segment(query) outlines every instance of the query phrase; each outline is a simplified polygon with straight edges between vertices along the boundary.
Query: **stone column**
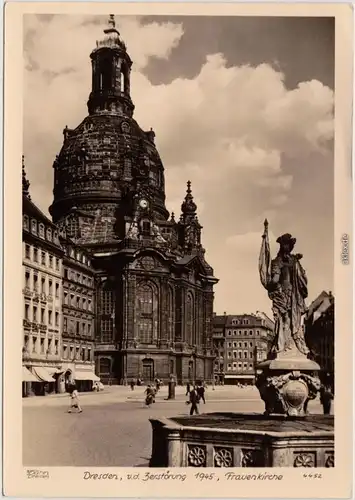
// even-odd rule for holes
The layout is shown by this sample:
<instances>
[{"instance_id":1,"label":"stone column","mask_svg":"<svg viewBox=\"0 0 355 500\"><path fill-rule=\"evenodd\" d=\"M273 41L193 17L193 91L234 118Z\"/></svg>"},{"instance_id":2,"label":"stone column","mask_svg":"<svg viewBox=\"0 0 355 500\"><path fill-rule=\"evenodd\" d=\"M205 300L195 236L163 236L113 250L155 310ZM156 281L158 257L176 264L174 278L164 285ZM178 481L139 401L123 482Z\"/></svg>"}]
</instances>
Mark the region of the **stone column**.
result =
<instances>
[{"instance_id":1,"label":"stone column","mask_svg":"<svg viewBox=\"0 0 355 500\"><path fill-rule=\"evenodd\" d=\"M206 335L205 344L207 349L211 349L212 345L212 333L213 325L212 321L213 315L213 301L214 295L211 291L207 293L206 298L206 303L205 308L206 306L205 315Z\"/></svg>"},{"instance_id":2,"label":"stone column","mask_svg":"<svg viewBox=\"0 0 355 500\"><path fill-rule=\"evenodd\" d=\"M168 317L171 311L168 311L168 292L169 294L168 286L168 282L166 277L162 277L160 282L159 313L159 323L158 336L159 334L158 340L161 348L166 348L168 343L168 326L169 328Z\"/></svg>"},{"instance_id":3,"label":"stone column","mask_svg":"<svg viewBox=\"0 0 355 500\"><path fill-rule=\"evenodd\" d=\"M182 328L182 300L183 296L182 291L182 287L181 285L177 285L175 291L175 342L182 342L182 337L183 333Z\"/></svg>"},{"instance_id":4,"label":"stone column","mask_svg":"<svg viewBox=\"0 0 355 500\"><path fill-rule=\"evenodd\" d=\"M127 385L127 355L125 354L123 354L121 359L122 365L122 385Z\"/></svg>"},{"instance_id":5,"label":"stone column","mask_svg":"<svg viewBox=\"0 0 355 500\"><path fill-rule=\"evenodd\" d=\"M292 459L293 451L289 448L285 447L282 447L278 448L273 448L271 451L271 461L272 459L271 467L286 467L293 463Z\"/></svg>"},{"instance_id":6,"label":"stone column","mask_svg":"<svg viewBox=\"0 0 355 500\"><path fill-rule=\"evenodd\" d=\"M186 296L187 294L186 287L182 285L181 290L181 338L182 342L186 342L186 320L185 322L186 316Z\"/></svg>"},{"instance_id":7,"label":"stone column","mask_svg":"<svg viewBox=\"0 0 355 500\"><path fill-rule=\"evenodd\" d=\"M98 89L98 79L96 59L92 59L92 91L94 91Z\"/></svg>"},{"instance_id":8,"label":"stone column","mask_svg":"<svg viewBox=\"0 0 355 500\"><path fill-rule=\"evenodd\" d=\"M129 68L127 67L125 78L125 91L129 96L130 94L130 84L131 72L131 68Z\"/></svg>"},{"instance_id":9,"label":"stone column","mask_svg":"<svg viewBox=\"0 0 355 500\"><path fill-rule=\"evenodd\" d=\"M168 467L182 467L183 465L181 462L181 446L180 435L179 431L169 432L167 437L168 441Z\"/></svg>"}]
</instances>

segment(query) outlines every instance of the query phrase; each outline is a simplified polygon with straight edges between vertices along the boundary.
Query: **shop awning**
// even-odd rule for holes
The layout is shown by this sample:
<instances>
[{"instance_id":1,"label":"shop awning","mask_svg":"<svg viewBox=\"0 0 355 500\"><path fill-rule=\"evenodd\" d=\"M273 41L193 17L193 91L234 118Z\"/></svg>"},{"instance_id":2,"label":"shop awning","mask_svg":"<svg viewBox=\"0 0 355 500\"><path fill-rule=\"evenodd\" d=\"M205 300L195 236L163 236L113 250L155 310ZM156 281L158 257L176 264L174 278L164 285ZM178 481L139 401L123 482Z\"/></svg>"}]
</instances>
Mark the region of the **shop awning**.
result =
<instances>
[{"instance_id":1,"label":"shop awning","mask_svg":"<svg viewBox=\"0 0 355 500\"><path fill-rule=\"evenodd\" d=\"M39 379L39 381L44 382L55 382L55 380L49 373L46 368L37 366L33 366L32 369L32 370L34 373Z\"/></svg>"},{"instance_id":2,"label":"shop awning","mask_svg":"<svg viewBox=\"0 0 355 500\"><path fill-rule=\"evenodd\" d=\"M22 373L23 373L22 377L22 381L25 382L38 382L40 381L29 369L24 366L22 366Z\"/></svg>"},{"instance_id":3,"label":"shop awning","mask_svg":"<svg viewBox=\"0 0 355 500\"><path fill-rule=\"evenodd\" d=\"M48 373L52 376L55 374L58 374L63 372L63 371L55 367L47 367L45 368Z\"/></svg>"},{"instance_id":4,"label":"shop awning","mask_svg":"<svg viewBox=\"0 0 355 500\"><path fill-rule=\"evenodd\" d=\"M75 380L85 380L96 381L100 381L100 379L97 375L90 371L77 371L76 369L75 374Z\"/></svg>"}]
</instances>

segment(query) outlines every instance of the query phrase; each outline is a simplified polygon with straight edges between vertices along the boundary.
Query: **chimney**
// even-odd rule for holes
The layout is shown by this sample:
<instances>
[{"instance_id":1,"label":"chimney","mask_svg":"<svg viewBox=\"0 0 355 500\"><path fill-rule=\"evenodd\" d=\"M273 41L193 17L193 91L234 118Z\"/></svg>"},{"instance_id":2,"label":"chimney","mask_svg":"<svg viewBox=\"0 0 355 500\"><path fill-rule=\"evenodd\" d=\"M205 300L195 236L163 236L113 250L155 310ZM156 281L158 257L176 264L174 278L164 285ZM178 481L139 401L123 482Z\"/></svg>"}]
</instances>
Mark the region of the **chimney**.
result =
<instances>
[{"instance_id":1,"label":"chimney","mask_svg":"<svg viewBox=\"0 0 355 500\"><path fill-rule=\"evenodd\" d=\"M225 312L223 314L225 317L227 313Z\"/></svg>"}]
</instances>

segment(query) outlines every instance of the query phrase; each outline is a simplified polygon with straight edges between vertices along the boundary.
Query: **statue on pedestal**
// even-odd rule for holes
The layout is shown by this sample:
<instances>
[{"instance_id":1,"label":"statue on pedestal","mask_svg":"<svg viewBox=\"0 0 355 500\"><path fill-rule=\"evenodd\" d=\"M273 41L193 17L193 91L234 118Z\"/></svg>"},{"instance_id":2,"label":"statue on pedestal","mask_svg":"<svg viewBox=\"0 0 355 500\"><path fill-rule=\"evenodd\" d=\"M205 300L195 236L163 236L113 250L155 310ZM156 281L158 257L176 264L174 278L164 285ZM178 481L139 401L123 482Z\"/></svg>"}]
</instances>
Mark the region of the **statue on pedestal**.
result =
<instances>
[{"instance_id":1,"label":"statue on pedestal","mask_svg":"<svg viewBox=\"0 0 355 500\"><path fill-rule=\"evenodd\" d=\"M304 415L309 400L315 398L320 386L320 380L313 374L320 369L318 364L309 359L309 350L305 342L302 321L302 317L306 311L305 300L308 294L306 273L301 264L302 254L292 254L296 241L288 232L277 238L280 248L275 259L271 260L268 232L268 223L265 219L259 262L259 271L261 283L267 291L272 303L272 309L275 323L273 343L267 360L259 364L258 369L263 371L257 378L256 384L266 407L265 414L275 413L299 416Z\"/></svg>"},{"instance_id":2,"label":"statue on pedestal","mask_svg":"<svg viewBox=\"0 0 355 500\"><path fill-rule=\"evenodd\" d=\"M298 355L297 351L304 355L308 355L309 350L305 343L301 320L306 311L305 300L308 294L306 273L300 262L303 256L299 254L291 254L297 240L288 233L284 234L277 239L280 248L276 258L272 260L270 266L270 252L268 236L268 223L265 219L264 226L264 231L259 263L259 269L261 281L271 300L275 323L275 334L274 343L270 354L275 356L283 354L288 356L289 354Z\"/></svg>"}]
</instances>

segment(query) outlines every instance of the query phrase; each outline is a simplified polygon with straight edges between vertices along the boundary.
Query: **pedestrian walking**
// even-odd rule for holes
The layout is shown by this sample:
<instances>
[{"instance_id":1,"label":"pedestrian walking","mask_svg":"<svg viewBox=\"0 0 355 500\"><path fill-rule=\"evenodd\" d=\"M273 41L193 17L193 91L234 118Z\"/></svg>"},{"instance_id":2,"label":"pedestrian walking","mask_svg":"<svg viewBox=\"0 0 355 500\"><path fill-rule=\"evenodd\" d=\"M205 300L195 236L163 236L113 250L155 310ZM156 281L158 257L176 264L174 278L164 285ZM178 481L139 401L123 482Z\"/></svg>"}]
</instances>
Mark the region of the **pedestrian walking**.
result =
<instances>
[{"instance_id":1,"label":"pedestrian walking","mask_svg":"<svg viewBox=\"0 0 355 500\"><path fill-rule=\"evenodd\" d=\"M190 382L188 382L186 386L186 395L189 395L190 391Z\"/></svg>"},{"instance_id":2,"label":"pedestrian walking","mask_svg":"<svg viewBox=\"0 0 355 500\"><path fill-rule=\"evenodd\" d=\"M191 391L189 393L189 397L191 405L190 411L190 415L193 415L194 413L199 414L198 403L199 405L199 398L198 393L195 387L193 387Z\"/></svg>"},{"instance_id":3,"label":"pedestrian walking","mask_svg":"<svg viewBox=\"0 0 355 500\"><path fill-rule=\"evenodd\" d=\"M135 386L135 381L133 378L130 383L131 390L133 391Z\"/></svg>"},{"instance_id":4,"label":"pedestrian walking","mask_svg":"<svg viewBox=\"0 0 355 500\"><path fill-rule=\"evenodd\" d=\"M145 391L146 396L145 401L145 405L149 408L151 404L155 402L155 391L153 387L150 386L152 385L148 385L146 390Z\"/></svg>"},{"instance_id":5,"label":"pedestrian walking","mask_svg":"<svg viewBox=\"0 0 355 500\"><path fill-rule=\"evenodd\" d=\"M72 385L70 389L70 394L71 402L69 410L68 408L68 413L72 413L73 409L77 409L80 414L83 411L79 403L78 392L75 385Z\"/></svg>"},{"instance_id":6,"label":"pedestrian walking","mask_svg":"<svg viewBox=\"0 0 355 500\"><path fill-rule=\"evenodd\" d=\"M196 390L200 400L202 399L205 405L206 402L205 399L205 388L203 384L202 384L198 386Z\"/></svg>"},{"instance_id":7,"label":"pedestrian walking","mask_svg":"<svg viewBox=\"0 0 355 500\"><path fill-rule=\"evenodd\" d=\"M324 415L329 415L331 410L332 401L334 398L334 396L331 383L329 378L327 377L325 381L322 385L320 391L320 400L323 407L323 411Z\"/></svg>"}]
</instances>

